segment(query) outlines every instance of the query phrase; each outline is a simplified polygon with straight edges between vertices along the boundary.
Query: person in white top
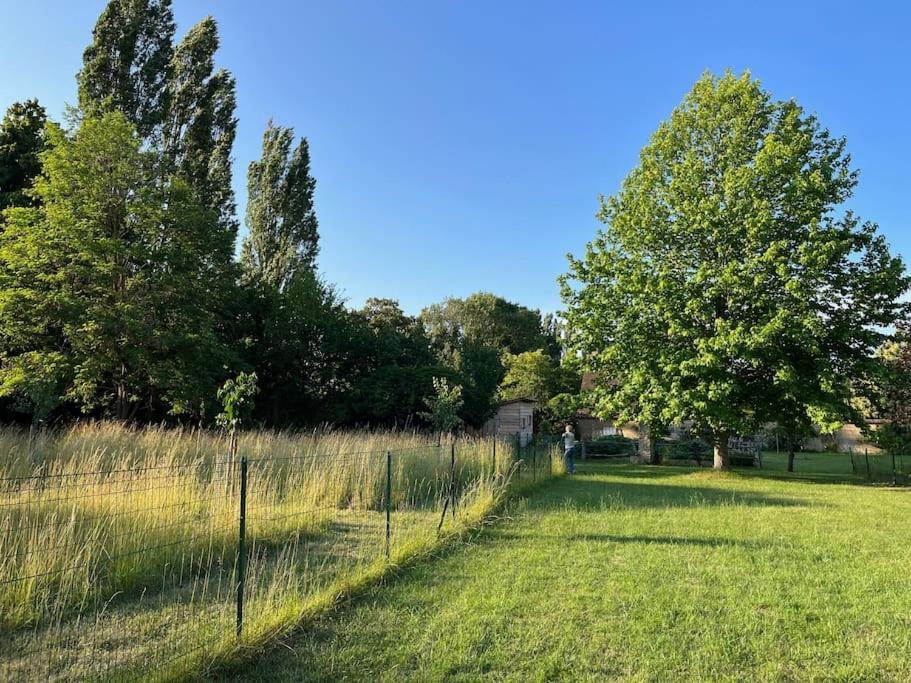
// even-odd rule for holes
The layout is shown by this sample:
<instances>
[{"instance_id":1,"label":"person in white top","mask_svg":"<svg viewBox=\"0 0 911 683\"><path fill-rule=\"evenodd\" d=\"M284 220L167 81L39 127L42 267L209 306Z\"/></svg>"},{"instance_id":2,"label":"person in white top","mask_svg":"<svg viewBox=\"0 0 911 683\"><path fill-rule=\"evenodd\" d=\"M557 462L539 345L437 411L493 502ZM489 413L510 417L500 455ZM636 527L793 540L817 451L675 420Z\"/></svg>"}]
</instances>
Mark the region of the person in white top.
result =
<instances>
[{"instance_id":1,"label":"person in white top","mask_svg":"<svg viewBox=\"0 0 911 683\"><path fill-rule=\"evenodd\" d=\"M561 438L562 438L564 446L564 460L567 473L572 475L574 472L574 458L573 458L576 445L576 440L571 425L566 424L564 433Z\"/></svg>"}]
</instances>

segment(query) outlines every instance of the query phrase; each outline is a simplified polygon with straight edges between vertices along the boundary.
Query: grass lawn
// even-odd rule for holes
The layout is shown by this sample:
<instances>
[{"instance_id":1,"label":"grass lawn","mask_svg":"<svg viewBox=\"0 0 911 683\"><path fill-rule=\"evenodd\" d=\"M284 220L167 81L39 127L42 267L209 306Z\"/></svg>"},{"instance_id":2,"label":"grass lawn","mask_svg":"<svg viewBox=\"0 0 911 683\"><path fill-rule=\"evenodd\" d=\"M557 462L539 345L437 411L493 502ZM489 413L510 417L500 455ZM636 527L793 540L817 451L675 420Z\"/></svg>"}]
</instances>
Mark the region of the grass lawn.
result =
<instances>
[{"instance_id":1,"label":"grass lawn","mask_svg":"<svg viewBox=\"0 0 911 683\"><path fill-rule=\"evenodd\" d=\"M245 680L282 681L345 679L410 680L528 680L630 678L640 680L911 680L911 491L807 478L788 480L775 473L719 473L681 468L585 463L574 478L564 478L515 504L503 520L454 551L406 570L398 578L311 625L305 632L231 676Z\"/></svg>"}]
</instances>

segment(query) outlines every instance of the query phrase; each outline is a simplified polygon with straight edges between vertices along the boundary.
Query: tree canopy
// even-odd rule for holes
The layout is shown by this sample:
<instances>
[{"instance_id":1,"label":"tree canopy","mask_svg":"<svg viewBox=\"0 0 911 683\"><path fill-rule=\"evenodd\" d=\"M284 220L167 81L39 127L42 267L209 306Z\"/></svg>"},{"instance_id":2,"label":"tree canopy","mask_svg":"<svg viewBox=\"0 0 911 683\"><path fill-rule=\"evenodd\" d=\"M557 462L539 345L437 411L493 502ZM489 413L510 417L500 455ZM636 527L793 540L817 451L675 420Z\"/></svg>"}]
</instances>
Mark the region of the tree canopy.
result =
<instances>
[{"instance_id":1,"label":"tree canopy","mask_svg":"<svg viewBox=\"0 0 911 683\"><path fill-rule=\"evenodd\" d=\"M34 205L36 198L27 192L42 169L40 155L46 147L45 125L47 120L45 109L34 99L12 104L8 109L0 125L0 212L9 207Z\"/></svg>"},{"instance_id":2,"label":"tree canopy","mask_svg":"<svg viewBox=\"0 0 911 683\"><path fill-rule=\"evenodd\" d=\"M571 348L581 365L603 379L591 393L598 414L656 425L693 421L716 445L716 466L726 467L728 435L750 432L766 419L798 424L811 420L824 426L859 417L852 405L852 385L872 370L872 354L883 339L882 329L896 322L904 308L897 298L909 287L901 260L891 255L875 224L864 222L841 206L851 195L858 179L843 138L835 137L794 101L776 101L748 74L704 75L654 134L617 194L602 199L599 218L605 225L580 258L570 258L570 271L562 280Z\"/></svg>"},{"instance_id":3,"label":"tree canopy","mask_svg":"<svg viewBox=\"0 0 911 683\"><path fill-rule=\"evenodd\" d=\"M59 395L87 412L97 410L123 419L160 402L175 414L192 410L208 398L213 375L228 354L217 339L213 323L222 298L215 289L206 264L221 245L212 243L209 212L198 204L186 184L178 178L161 177L155 152L143 151L136 131L120 112L109 112L98 118L86 118L71 136L57 126L48 127L50 149L43 154L43 173L32 190L40 206L6 210L6 229L0 240L0 330L3 356L0 375L2 394L15 394L28 375L37 372L59 388Z\"/></svg>"}]
</instances>

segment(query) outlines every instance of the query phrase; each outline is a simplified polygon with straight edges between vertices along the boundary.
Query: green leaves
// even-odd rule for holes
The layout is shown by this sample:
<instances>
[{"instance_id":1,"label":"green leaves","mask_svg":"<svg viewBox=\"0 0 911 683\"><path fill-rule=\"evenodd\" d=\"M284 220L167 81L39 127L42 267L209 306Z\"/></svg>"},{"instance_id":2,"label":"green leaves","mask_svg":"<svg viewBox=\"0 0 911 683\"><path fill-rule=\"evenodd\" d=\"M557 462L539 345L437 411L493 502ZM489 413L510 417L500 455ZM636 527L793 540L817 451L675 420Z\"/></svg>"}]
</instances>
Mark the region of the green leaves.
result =
<instances>
[{"instance_id":1,"label":"green leaves","mask_svg":"<svg viewBox=\"0 0 911 683\"><path fill-rule=\"evenodd\" d=\"M291 148L294 137L293 129L273 126L271 120L263 136L262 155L260 159L251 163L248 172L248 199L246 219L249 234L244 241L241 261L248 277L262 282L282 292L298 272L313 270L318 249L318 224L314 206L315 179L311 176L309 150L306 138L302 138L292 153Z\"/></svg>"},{"instance_id":2,"label":"green leaves","mask_svg":"<svg viewBox=\"0 0 911 683\"><path fill-rule=\"evenodd\" d=\"M215 321L225 297L211 273L212 255L222 248L212 214L198 204L185 182L159 175L163 167L155 152L143 150L134 129L121 113L111 112L98 119L87 117L72 136L55 126L47 128L51 147L43 156L44 172L33 188L40 208L8 210L6 231L0 239L0 326L3 336L0 384L28 399L29 385L17 379L25 367L37 377L54 376L58 400L71 402L85 412L97 411L124 419L132 417L144 401L151 410L162 404L172 412L193 412L207 398L230 355L216 336Z\"/></svg>"},{"instance_id":3,"label":"green leaves","mask_svg":"<svg viewBox=\"0 0 911 683\"><path fill-rule=\"evenodd\" d=\"M419 416L431 423L435 431L442 433L451 433L462 421L458 414L463 405L462 392L462 387L458 385L451 386L445 378L433 377L434 394L425 399L425 403L428 408L428 412L420 412Z\"/></svg>"},{"instance_id":4,"label":"green leaves","mask_svg":"<svg viewBox=\"0 0 911 683\"><path fill-rule=\"evenodd\" d=\"M250 418L253 408L253 399L259 392L256 373L240 372L235 379L228 379L217 392L217 396L222 405L223 410L216 416L216 422L220 427L233 432L246 421Z\"/></svg>"},{"instance_id":5,"label":"green leaves","mask_svg":"<svg viewBox=\"0 0 911 683\"><path fill-rule=\"evenodd\" d=\"M41 168L40 155L46 147L45 126L47 119L45 109L35 99L11 104L0 124L0 211L11 207L34 205L35 199L28 192L35 178L39 175Z\"/></svg>"},{"instance_id":6,"label":"green leaves","mask_svg":"<svg viewBox=\"0 0 911 683\"><path fill-rule=\"evenodd\" d=\"M601 380L590 398L604 415L662 425L693 420L698 428L714 432L749 432L765 420L807 422L811 414L852 419L850 383L868 372L871 355L882 337L877 328L891 324L904 308L895 300L909 285L900 260L891 256L876 228L836 209L851 194L857 179L842 139L834 138L794 102L775 102L749 74L703 77L652 137L618 194L602 200L599 216L606 226L561 280L572 349Z\"/></svg>"}]
</instances>

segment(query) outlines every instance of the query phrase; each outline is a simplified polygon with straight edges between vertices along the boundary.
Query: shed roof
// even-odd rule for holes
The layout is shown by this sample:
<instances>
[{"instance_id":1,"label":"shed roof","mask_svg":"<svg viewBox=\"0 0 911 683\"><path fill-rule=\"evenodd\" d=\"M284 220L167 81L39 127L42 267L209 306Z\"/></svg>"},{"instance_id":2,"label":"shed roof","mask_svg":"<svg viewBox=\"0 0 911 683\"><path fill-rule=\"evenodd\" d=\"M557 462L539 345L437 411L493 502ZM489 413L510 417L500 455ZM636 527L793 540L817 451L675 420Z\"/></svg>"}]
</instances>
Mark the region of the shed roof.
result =
<instances>
[{"instance_id":1,"label":"shed roof","mask_svg":"<svg viewBox=\"0 0 911 683\"><path fill-rule=\"evenodd\" d=\"M519 403L524 403L537 404L536 400L532 398L525 398L522 397L501 401L497 404L497 407Z\"/></svg>"}]
</instances>

